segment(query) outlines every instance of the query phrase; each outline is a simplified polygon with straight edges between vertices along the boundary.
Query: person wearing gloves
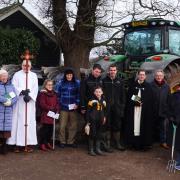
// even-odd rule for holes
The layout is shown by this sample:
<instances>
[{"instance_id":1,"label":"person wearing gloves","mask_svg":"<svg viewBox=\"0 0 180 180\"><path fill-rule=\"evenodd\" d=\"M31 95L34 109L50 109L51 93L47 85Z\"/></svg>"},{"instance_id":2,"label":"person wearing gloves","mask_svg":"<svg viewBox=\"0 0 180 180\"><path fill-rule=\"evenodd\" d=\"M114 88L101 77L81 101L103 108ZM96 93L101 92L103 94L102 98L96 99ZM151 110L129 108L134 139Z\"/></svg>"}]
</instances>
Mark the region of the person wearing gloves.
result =
<instances>
[{"instance_id":1,"label":"person wearing gloves","mask_svg":"<svg viewBox=\"0 0 180 180\"><path fill-rule=\"evenodd\" d=\"M100 146L101 144L101 140L103 137L103 126L105 125L106 121L106 103L102 95L103 95L102 87L98 86L97 85L94 89L94 96L89 100L87 108L86 119L85 133L88 135L89 151L89 155L94 156L97 154L98 155L103 155L103 151L102 153Z\"/></svg>"},{"instance_id":2,"label":"person wearing gloves","mask_svg":"<svg viewBox=\"0 0 180 180\"><path fill-rule=\"evenodd\" d=\"M60 147L63 148L66 146L74 148L78 146L75 144L76 136L78 125L77 115L77 111L79 104L80 98L79 100L80 92L80 84L79 80L76 80L75 77L73 70L69 68L67 68L64 73L64 77L56 84L56 91L58 94L59 102L61 109L60 115L61 113L60 120L60 136L59 134L60 140Z\"/></svg>"},{"instance_id":3,"label":"person wearing gloves","mask_svg":"<svg viewBox=\"0 0 180 180\"><path fill-rule=\"evenodd\" d=\"M176 138L175 142L176 158L176 167L175 165L176 170L180 170L180 140L179 142L180 134L180 84L175 87L175 93L174 93L170 96L168 104L169 104L169 116L170 124L169 129L168 144L170 145L172 143L172 139L173 125L176 126Z\"/></svg>"},{"instance_id":4,"label":"person wearing gloves","mask_svg":"<svg viewBox=\"0 0 180 180\"><path fill-rule=\"evenodd\" d=\"M59 104L56 92L53 89L53 81L48 79L44 81L43 87L39 94L37 99L39 107L41 112L41 116L40 120L41 124L39 142L41 151L47 151L48 149L53 150L53 148L51 144L51 139L53 131L53 123L54 119L53 118L49 116L49 112L54 112L55 114L58 113L59 115Z\"/></svg>"},{"instance_id":5,"label":"person wearing gloves","mask_svg":"<svg viewBox=\"0 0 180 180\"><path fill-rule=\"evenodd\" d=\"M36 122L36 100L38 92L38 82L37 75L29 70L31 70L31 63L32 62L28 61L28 67L26 71L26 63L25 59L22 63L22 70L19 71L15 73L12 79L12 84L14 85L16 93L18 97L18 100L15 106L13 111L12 128L12 132L11 136L8 140L7 143L10 145L16 145L15 150L15 152L19 152L24 149L23 147L27 146L25 149L26 152L32 152L33 150L34 149L30 146L32 145L36 145L37 143ZM28 73L28 89L26 89L26 73ZM25 111L26 104L27 102L27 123L26 125L25 115L26 109ZM27 126L27 135L25 130L26 129ZM26 145L25 142L25 138L26 140Z\"/></svg>"},{"instance_id":6,"label":"person wearing gloves","mask_svg":"<svg viewBox=\"0 0 180 180\"><path fill-rule=\"evenodd\" d=\"M5 154L7 153L6 140L11 136L12 120L13 105L15 104L17 100L17 96L16 96L14 87L8 79L8 73L6 70L2 69L0 71L0 153Z\"/></svg>"}]
</instances>

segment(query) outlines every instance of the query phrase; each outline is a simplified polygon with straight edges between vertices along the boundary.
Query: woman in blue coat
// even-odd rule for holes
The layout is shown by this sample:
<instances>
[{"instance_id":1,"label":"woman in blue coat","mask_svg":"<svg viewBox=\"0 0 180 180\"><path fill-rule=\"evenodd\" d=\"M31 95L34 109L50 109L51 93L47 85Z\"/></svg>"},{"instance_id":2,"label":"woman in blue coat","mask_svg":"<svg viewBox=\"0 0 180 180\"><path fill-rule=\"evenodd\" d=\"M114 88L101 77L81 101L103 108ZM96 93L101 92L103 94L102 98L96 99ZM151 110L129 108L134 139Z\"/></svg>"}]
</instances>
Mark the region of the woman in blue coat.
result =
<instances>
[{"instance_id":1,"label":"woman in blue coat","mask_svg":"<svg viewBox=\"0 0 180 180\"><path fill-rule=\"evenodd\" d=\"M6 145L6 140L11 136L12 120L13 106L15 103L17 99L14 88L10 81L8 81L8 72L2 69L0 71L0 153L2 154L6 154L7 150Z\"/></svg>"}]
</instances>

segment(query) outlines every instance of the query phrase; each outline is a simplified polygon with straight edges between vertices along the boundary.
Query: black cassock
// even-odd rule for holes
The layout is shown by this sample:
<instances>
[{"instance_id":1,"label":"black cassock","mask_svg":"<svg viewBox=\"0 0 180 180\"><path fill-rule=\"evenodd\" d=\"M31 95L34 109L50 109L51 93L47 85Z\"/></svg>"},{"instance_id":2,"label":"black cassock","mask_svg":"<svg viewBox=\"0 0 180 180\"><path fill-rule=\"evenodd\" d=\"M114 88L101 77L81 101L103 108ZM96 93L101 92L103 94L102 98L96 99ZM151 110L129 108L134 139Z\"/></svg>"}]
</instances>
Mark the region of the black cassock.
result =
<instances>
[{"instance_id":1,"label":"black cassock","mask_svg":"<svg viewBox=\"0 0 180 180\"><path fill-rule=\"evenodd\" d=\"M153 109L153 97L151 87L149 83L145 82L144 82L141 84L138 83L138 81L135 81L129 88L128 93L126 110L126 114L125 131L125 136L126 142L129 146L130 145L134 146L138 148L142 148L146 146L150 146L152 143L152 133L153 121L152 117ZM134 108L136 105L135 101L131 100L132 96L134 95L138 95L139 90L141 90L141 98L142 106L140 124L140 134L139 136L135 136L134 133Z\"/></svg>"}]
</instances>

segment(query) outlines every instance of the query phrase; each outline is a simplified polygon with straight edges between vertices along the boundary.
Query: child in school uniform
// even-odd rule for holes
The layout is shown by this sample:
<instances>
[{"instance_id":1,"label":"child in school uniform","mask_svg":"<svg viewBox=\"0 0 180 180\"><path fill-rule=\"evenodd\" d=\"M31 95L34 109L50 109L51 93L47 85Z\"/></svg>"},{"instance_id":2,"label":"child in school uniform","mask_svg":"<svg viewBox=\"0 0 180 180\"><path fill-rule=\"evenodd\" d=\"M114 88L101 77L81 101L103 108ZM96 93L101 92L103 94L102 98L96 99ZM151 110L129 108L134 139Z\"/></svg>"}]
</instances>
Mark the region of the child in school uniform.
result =
<instances>
[{"instance_id":1,"label":"child in school uniform","mask_svg":"<svg viewBox=\"0 0 180 180\"><path fill-rule=\"evenodd\" d=\"M102 136L102 129L106 122L106 103L103 97L103 92L101 87L99 86L98 86L94 88L94 96L89 100L87 108L86 119L87 125L86 123L85 131L88 136L89 150L89 154L93 156L97 155L95 154L102 155L103 155L103 153L100 148L100 144Z\"/></svg>"}]
</instances>

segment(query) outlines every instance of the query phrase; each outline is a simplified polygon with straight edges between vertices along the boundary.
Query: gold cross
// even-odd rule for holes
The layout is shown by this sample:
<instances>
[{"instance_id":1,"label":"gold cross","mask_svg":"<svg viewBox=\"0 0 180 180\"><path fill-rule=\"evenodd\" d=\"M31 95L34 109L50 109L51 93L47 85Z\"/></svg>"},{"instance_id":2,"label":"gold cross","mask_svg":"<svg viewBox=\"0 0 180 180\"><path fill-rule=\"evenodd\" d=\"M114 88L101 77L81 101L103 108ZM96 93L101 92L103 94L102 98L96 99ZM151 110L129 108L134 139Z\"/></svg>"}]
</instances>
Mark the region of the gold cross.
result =
<instances>
[{"instance_id":1,"label":"gold cross","mask_svg":"<svg viewBox=\"0 0 180 180\"><path fill-rule=\"evenodd\" d=\"M27 51L26 49L23 55L21 55L21 59L24 60L28 61L34 59L34 55L30 54L30 52L27 48Z\"/></svg>"}]
</instances>

